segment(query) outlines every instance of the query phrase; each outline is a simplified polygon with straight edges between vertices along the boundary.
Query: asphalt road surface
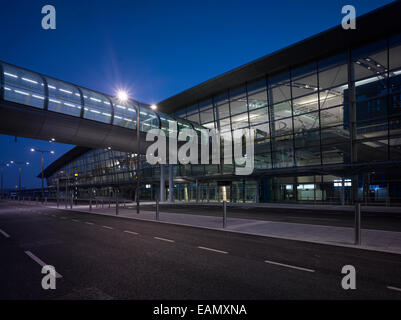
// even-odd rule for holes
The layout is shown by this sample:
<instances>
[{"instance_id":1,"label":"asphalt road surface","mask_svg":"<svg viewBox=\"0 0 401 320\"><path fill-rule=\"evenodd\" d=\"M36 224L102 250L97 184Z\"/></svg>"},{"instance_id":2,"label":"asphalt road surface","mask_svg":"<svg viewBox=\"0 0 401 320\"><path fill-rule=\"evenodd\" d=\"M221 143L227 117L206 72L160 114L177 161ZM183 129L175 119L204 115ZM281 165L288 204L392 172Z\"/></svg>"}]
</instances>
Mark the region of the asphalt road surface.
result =
<instances>
[{"instance_id":1,"label":"asphalt road surface","mask_svg":"<svg viewBox=\"0 0 401 320\"><path fill-rule=\"evenodd\" d=\"M0 299L401 299L401 255L255 236L212 230L111 217L11 203L0 202ZM56 290L43 290L42 284L41 264L53 265L60 276L56 281ZM344 274L340 274L344 265L353 265L356 270L356 290L343 290L340 284Z\"/></svg>"}]
</instances>

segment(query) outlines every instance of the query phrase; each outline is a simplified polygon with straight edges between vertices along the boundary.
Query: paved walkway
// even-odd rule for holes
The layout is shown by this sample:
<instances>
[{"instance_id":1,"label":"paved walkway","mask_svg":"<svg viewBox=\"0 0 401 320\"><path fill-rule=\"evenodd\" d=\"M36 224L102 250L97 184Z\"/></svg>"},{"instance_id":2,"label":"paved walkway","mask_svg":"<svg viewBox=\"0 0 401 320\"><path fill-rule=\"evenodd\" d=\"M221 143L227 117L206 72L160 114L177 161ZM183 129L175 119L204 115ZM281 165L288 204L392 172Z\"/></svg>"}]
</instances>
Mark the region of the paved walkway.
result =
<instances>
[{"instance_id":1,"label":"paved walkway","mask_svg":"<svg viewBox=\"0 0 401 320\"><path fill-rule=\"evenodd\" d=\"M160 218L159 222L164 223L176 224L204 228L264 236L326 244L339 246L343 246L401 254L401 232L374 230L363 229L361 235L362 241L362 245L358 246L354 246L354 229L352 228L293 223L255 220L250 219L230 218L228 212L227 227L222 230L222 218L211 216L206 216L190 214L170 213L163 212L163 207L161 206ZM155 221L156 216L155 212L147 211L141 211L139 215L134 208L119 208L118 216L127 218L151 221ZM108 207L106 204L104 208L93 206L92 211L89 211L89 205L74 206L73 210L88 213L115 216L116 214L115 206ZM56 208L53 204L47 207ZM65 208L60 205L60 209Z\"/></svg>"}]
</instances>

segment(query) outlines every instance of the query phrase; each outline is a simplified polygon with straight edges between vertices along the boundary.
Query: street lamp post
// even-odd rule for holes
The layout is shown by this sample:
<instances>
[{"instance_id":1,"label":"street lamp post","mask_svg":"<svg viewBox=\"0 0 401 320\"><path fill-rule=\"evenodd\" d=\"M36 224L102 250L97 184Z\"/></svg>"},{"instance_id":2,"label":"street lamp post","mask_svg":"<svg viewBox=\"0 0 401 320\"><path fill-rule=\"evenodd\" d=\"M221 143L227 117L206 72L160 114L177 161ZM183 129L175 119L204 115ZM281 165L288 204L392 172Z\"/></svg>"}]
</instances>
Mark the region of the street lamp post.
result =
<instances>
[{"instance_id":1,"label":"street lamp post","mask_svg":"<svg viewBox=\"0 0 401 320\"><path fill-rule=\"evenodd\" d=\"M10 161L10 164L15 164L19 166L19 181L18 188L19 192L18 197L21 198L22 187L21 183L22 179L22 166L25 165L30 165L30 163L29 162L17 161Z\"/></svg>"},{"instance_id":2,"label":"street lamp post","mask_svg":"<svg viewBox=\"0 0 401 320\"><path fill-rule=\"evenodd\" d=\"M41 200L43 203L44 199L44 155L45 153L54 154L54 151L52 150L41 150L33 148L31 148L30 151L33 152L40 152L41 154L41 193L42 195Z\"/></svg>"},{"instance_id":3,"label":"street lamp post","mask_svg":"<svg viewBox=\"0 0 401 320\"><path fill-rule=\"evenodd\" d=\"M137 162L136 169L137 181L137 185L136 190L137 188L136 196L136 200L137 204L136 209L138 215L140 211L140 155L140 106L138 103L137 112Z\"/></svg>"}]
</instances>

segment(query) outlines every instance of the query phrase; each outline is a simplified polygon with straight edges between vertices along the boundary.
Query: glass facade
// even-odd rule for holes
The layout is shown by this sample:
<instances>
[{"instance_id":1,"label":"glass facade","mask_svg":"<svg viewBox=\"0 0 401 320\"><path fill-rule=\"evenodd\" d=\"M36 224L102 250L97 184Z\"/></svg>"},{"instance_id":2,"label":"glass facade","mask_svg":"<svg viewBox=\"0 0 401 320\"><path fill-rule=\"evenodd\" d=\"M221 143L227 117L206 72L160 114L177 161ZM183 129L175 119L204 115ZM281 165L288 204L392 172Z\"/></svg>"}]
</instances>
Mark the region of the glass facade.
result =
<instances>
[{"instance_id":1,"label":"glass facade","mask_svg":"<svg viewBox=\"0 0 401 320\"><path fill-rule=\"evenodd\" d=\"M180 130L187 128L215 128L231 137L236 129L249 128L255 132L255 169L252 175L240 178L234 175L235 164L207 165L174 165L175 189L175 199L185 201L202 201L267 202L297 201L335 203L350 203L358 198L382 203L401 202L401 173L386 168L401 161L401 36L395 36L301 65L288 68L276 74L269 74L216 94L200 101L194 101L171 115L157 114L148 109L140 113L143 131L160 126L170 136L177 136ZM78 95L84 104L83 116L103 122L111 122L109 114L113 111L113 124L135 128L135 103L128 105L119 105L111 98L65 85L62 92L53 91L50 85L60 89L62 84L30 74L25 74L4 64L5 99L43 108L44 101L33 96L49 96L49 107L59 112L67 112L61 105L67 103L79 105ZM71 167L62 170L79 173L81 184L117 185L133 184L135 167L129 154L98 150L94 150L70 163ZM159 166L150 166L143 162L142 176L144 180L143 193L152 198L158 193L160 170ZM170 132L168 126L171 121L178 121L178 132ZM50 97L59 100L60 104L50 104ZM96 107L99 113L94 114L87 112ZM24 95L16 91L30 91L30 95Z\"/></svg>"}]
</instances>

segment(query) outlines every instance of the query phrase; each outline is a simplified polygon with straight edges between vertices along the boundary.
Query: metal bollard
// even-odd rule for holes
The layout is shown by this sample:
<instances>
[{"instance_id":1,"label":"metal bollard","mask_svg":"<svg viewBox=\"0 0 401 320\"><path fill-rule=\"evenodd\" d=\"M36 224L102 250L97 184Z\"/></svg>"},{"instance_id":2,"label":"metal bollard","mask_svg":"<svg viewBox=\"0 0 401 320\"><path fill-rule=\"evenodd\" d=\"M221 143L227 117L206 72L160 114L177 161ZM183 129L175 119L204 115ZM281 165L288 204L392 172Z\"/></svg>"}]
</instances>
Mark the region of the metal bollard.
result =
<instances>
[{"instance_id":1,"label":"metal bollard","mask_svg":"<svg viewBox=\"0 0 401 320\"><path fill-rule=\"evenodd\" d=\"M126 203L124 199L123 202L123 207L126 208Z\"/></svg>"},{"instance_id":2,"label":"metal bollard","mask_svg":"<svg viewBox=\"0 0 401 320\"><path fill-rule=\"evenodd\" d=\"M70 209L74 208L73 207L73 197L71 197L70 200Z\"/></svg>"},{"instance_id":3,"label":"metal bollard","mask_svg":"<svg viewBox=\"0 0 401 320\"><path fill-rule=\"evenodd\" d=\"M118 199L116 196L116 215L118 215L119 211L119 206Z\"/></svg>"},{"instance_id":4,"label":"metal bollard","mask_svg":"<svg viewBox=\"0 0 401 320\"><path fill-rule=\"evenodd\" d=\"M361 205L360 203L356 203L355 206L355 245L360 245L361 243Z\"/></svg>"},{"instance_id":5,"label":"metal bollard","mask_svg":"<svg viewBox=\"0 0 401 320\"><path fill-rule=\"evenodd\" d=\"M223 201L223 228L226 228L227 222L227 202L225 201Z\"/></svg>"},{"instance_id":6,"label":"metal bollard","mask_svg":"<svg viewBox=\"0 0 401 320\"><path fill-rule=\"evenodd\" d=\"M159 200L157 197L156 202L156 220L159 221L160 219L160 211L159 204Z\"/></svg>"},{"instance_id":7,"label":"metal bollard","mask_svg":"<svg viewBox=\"0 0 401 320\"><path fill-rule=\"evenodd\" d=\"M89 211L92 211L92 198L90 198L89 201Z\"/></svg>"}]
</instances>

